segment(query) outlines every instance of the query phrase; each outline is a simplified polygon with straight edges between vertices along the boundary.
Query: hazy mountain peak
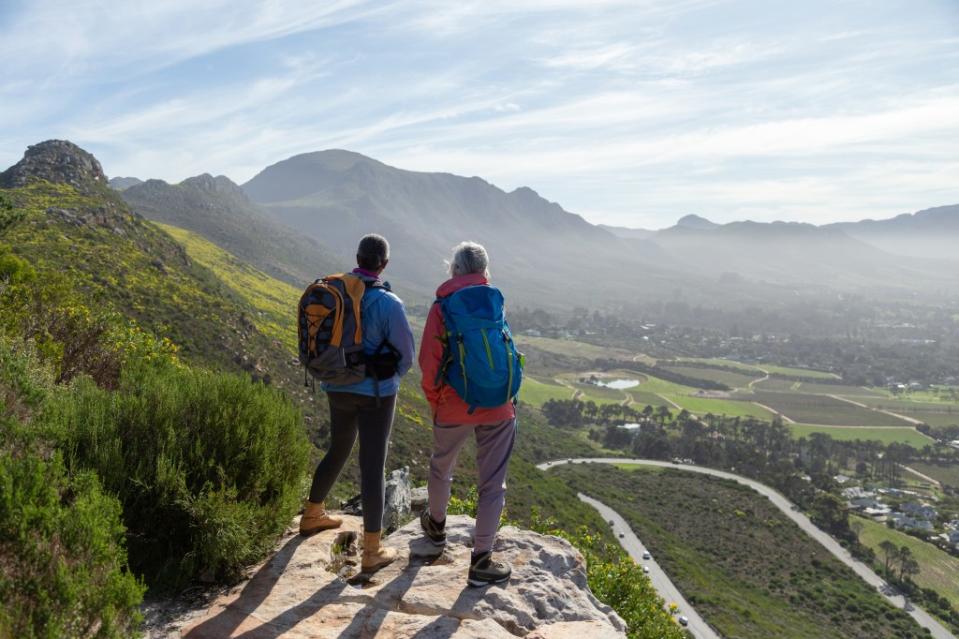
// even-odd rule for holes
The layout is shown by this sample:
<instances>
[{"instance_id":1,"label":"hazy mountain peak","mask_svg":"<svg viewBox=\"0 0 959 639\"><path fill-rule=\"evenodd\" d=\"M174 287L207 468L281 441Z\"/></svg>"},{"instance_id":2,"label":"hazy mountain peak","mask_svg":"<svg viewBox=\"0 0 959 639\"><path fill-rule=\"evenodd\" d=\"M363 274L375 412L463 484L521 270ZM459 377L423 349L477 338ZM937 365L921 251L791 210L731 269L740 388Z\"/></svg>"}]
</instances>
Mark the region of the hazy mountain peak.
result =
<instances>
[{"instance_id":1,"label":"hazy mountain peak","mask_svg":"<svg viewBox=\"0 0 959 639\"><path fill-rule=\"evenodd\" d=\"M33 180L41 179L57 183L65 183L84 190L93 184L106 184L107 179L98 160L91 154L73 143L65 140L49 140L28 147L21 161L0 174L0 186L11 188L22 186Z\"/></svg>"},{"instance_id":2,"label":"hazy mountain peak","mask_svg":"<svg viewBox=\"0 0 959 639\"><path fill-rule=\"evenodd\" d=\"M713 229L721 225L719 225L705 218L695 214L688 214L679 219L676 224L677 227L701 230Z\"/></svg>"},{"instance_id":3,"label":"hazy mountain peak","mask_svg":"<svg viewBox=\"0 0 959 639\"><path fill-rule=\"evenodd\" d=\"M109 179L108 184L109 187L117 191L122 191L126 189L143 183L143 181L135 177L114 177Z\"/></svg>"},{"instance_id":4,"label":"hazy mountain peak","mask_svg":"<svg viewBox=\"0 0 959 639\"><path fill-rule=\"evenodd\" d=\"M203 174L188 178L180 182L179 186L203 191L213 193L226 194L246 200L246 196L243 190L235 183L223 174L215 177L208 173Z\"/></svg>"}]
</instances>

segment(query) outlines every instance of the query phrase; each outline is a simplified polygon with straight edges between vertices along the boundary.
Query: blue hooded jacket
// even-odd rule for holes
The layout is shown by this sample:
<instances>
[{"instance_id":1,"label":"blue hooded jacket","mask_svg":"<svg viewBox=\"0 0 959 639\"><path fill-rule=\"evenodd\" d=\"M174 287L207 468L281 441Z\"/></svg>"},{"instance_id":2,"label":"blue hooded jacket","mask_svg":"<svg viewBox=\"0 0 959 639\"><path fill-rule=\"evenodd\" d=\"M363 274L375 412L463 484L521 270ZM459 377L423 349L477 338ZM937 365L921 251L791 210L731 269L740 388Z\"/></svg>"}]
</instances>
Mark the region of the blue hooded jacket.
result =
<instances>
[{"instance_id":1,"label":"blue hooded jacket","mask_svg":"<svg viewBox=\"0 0 959 639\"><path fill-rule=\"evenodd\" d=\"M412 366L415 356L415 345L412 331L407 319L403 303L397 295L383 288L368 288L363 296L361 310L364 352L368 355L373 355L385 338L399 353L401 358L397 368L397 374L389 379L378 381L379 396L384 397L398 393L401 378ZM376 381L368 377L361 382L345 385L324 383L320 386L325 392L332 393L339 392L373 396L377 394ZM375 281L375 278L356 268L353 272L365 281Z\"/></svg>"}]
</instances>

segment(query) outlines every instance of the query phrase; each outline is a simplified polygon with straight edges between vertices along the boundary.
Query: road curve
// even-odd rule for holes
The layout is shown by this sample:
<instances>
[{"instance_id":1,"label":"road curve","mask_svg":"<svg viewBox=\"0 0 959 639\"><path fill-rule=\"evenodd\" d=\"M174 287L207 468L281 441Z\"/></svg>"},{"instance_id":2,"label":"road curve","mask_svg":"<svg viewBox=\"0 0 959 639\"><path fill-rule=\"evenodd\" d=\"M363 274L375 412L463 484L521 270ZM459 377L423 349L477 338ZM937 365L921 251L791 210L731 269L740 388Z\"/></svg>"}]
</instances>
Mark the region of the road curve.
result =
<instances>
[{"instance_id":1,"label":"road curve","mask_svg":"<svg viewBox=\"0 0 959 639\"><path fill-rule=\"evenodd\" d=\"M720 639L719 635L709 626L686 600L654 558L645 561L642 556L646 549L624 519L615 511L603 503L580 492L579 499L596 509L605 520L612 522L612 530L621 545L638 565L649 566L648 576L657 592L668 603L675 603L679 608L678 615L684 615L689 619L687 628L696 639Z\"/></svg>"},{"instance_id":2,"label":"road curve","mask_svg":"<svg viewBox=\"0 0 959 639\"><path fill-rule=\"evenodd\" d=\"M749 487L765 496L798 526L822 545L839 560L848 566L865 581L874 588L894 606L901 609L905 608L904 597L887 595L883 591L886 582L863 563L857 560L833 538L816 526L800 511L779 492L754 480L727 472L702 466L679 464L657 460L625 458L578 458L557 460L540 464L536 467L545 471L556 466L572 463L633 464L669 468L710 475L732 480ZM921 627L927 628L935 639L957 639L934 618L922 609L910 604L907 613L914 618Z\"/></svg>"}]
</instances>

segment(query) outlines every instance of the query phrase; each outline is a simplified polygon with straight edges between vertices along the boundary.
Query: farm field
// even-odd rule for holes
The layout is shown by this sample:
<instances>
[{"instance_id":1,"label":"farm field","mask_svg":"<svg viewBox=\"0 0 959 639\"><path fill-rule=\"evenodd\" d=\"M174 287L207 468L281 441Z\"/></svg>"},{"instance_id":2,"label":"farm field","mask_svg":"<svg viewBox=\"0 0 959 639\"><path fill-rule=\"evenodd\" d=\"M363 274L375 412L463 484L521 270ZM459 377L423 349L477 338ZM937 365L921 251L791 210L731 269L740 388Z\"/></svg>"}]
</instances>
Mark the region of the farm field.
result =
<instances>
[{"instance_id":1,"label":"farm field","mask_svg":"<svg viewBox=\"0 0 959 639\"><path fill-rule=\"evenodd\" d=\"M922 473L939 481L943 484L959 488L959 464L944 465L920 462L910 462L909 466Z\"/></svg>"},{"instance_id":2,"label":"farm field","mask_svg":"<svg viewBox=\"0 0 959 639\"><path fill-rule=\"evenodd\" d=\"M569 399L572 395L572 390L566 387L553 382L543 382L536 379L531 376L524 375L523 381L520 392L520 400L538 407L551 399Z\"/></svg>"},{"instance_id":3,"label":"farm field","mask_svg":"<svg viewBox=\"0 0 959 639\"><path fill-rule=\"evenodd\" d=\"M854 400L868 405L875 408L887 410L922 421L933 426L942 426L959 425L959 404L936 402L918 402L893 399L886 397L867 398L855 397Z\"/></svg>"},{"instance_id":4,"label":"farm field","mask_svg":"<svg viewBox=\"0 0 959 639\"><path fill-rule=\"evenodd\" d=\"M849 396L857 401L862 401L862 398L881 398L882 396L876 391L862 387L840 384L820 384L809 382L802 382L772 377L755 384L753 389L786 392L796 392L812 394L834 395Z\"/></svg>"},{"instance_id":5,"label":"farm field","mask_svg":"<svg viewBox=\"0 0 959 639\"><path fill-rule=\"evenodd\" d=\"M890 529L884 525L861 517L855 517L854 521L861 523L864 527L860 537L861 542L874 550L881 563L882 553L879 547L882 541L889 540L899 547L905 546L909 547L920 566L920 573L912 579L920 586L933 589L950 601L953 606L959 606L959 558L955 558L931 544L896 530Z\"/></svg>"},{"instance_id":6,"label":"farm field","mask_svg":"<svg viewBox=\"0 0 959 639\"><path fill-rule=\"evenodd\" d=\"M644 469L625 471L614 467L586 464L560 467L552 471L571 484L591 487L585 492L616 507L691 604L724 637L731 639L769 637L788 639L868 637L873 639L919 637L923 634L911 619L882 600L880 596L765 499L750 489L733 482L670 469L648 472Z\"/></svg>"},{"instance_id":7,"label":"farm field","mask_svg":"<svg viewBox=\"0 0 959 639\"><path fill-rule=\"evenodd\" d=\"M647 405L655 407L663 405L673 408L671 404L655 393L641 390L628 389L626 392L631 398L633 403L633 407L639 409Z\"/></svg>"},{"instance_id":8,"label":"farm field","mask_svg":"<svg viewBox=\"0 0 959 639\"><path fill-rule=\"evenodd\" d=\"M934 443L933 440L911 427L881 427L851 426L847 427L804 424L787 424L795 438L808 437L815 432L827 434L834 439L847 441L862 440L877 441L885 445L895 442L906 444L918 449Z\"/></svg>"},{"instance_id":9,"label":"farm field","mask_svg":"<svg viewBox=\"0 0 959 639\"><path fill-rule=\"evenodd\" d=\"M765 374L759 368L753 365L741 363L737 361L717 358L691 358L681 357L674 360L681 363L687 362L713 366L737 368L745 374L751 375L755 374L760 377ZM672 364L663 364L666 365L674 365Z\"/></svg>"},{"instance_id":10,"label":"farm field","mask_svg":"<svg viewBox=\"0 0 959 639\"><path fill-rule=\"evenodd\" d=\"M684 395L666 395L671 399L690 412L700 416L710 413L714 415L724 415L732 417L745 417L749 416L765 420L771 420L775 415L767 410L749 401L693 397Z\"/></svg>"},{"instance_id":11,"label":"farm field","mask_svg":"<svg viewBox=\"0 0 959 639\"><path fill-rule=\"evenodd\" d=\"M725 384L731 388L746 388L752 381L762 377L762 373L752 374L742 374L716 369L691 367L675 366L661 366L666 370L697 379L703 379Z\"/></svg>"},{"instance_id":12,"label":"farm field","mask_svg":"<svg viewBox=\"0 0 959 639\"><path fill-rule=\"evenodd\" d=\"M831 379L839 379L839 376L833 373L808 369L780 366L769 364L763 364L758 366L772 374L812 378Z\"/></svg>"},{"instance_id":13,"label":"farm field","mask_svg":"<svg viewBox=\"0 0 959 639\"><path fill-rule=\"evenodd\" d=\"M752 399L781 413L798 423L840 426L912 426L908 423L898 418L854 405L844 401L823 395L796 393L761 391L755 391L752 395ZM744 399L750 395L742 395Z\"/></svg>"},{"instance_id":14,"label":"farm field","mask_svg":"<svg viewBox=\"0 0 959 639\"><path fill-rule=\"evenodd\" d=\"M633 353L624 349L599 346L578 341L543 337L535 337L517 334L513 337L518 346L529 345L542 350L560 355L587 359L610 358L621 357L625 358L632 357Z\"/></svg>"},{"instance_id":15,"label":"farm field","mask_svg":"<svg viewBox=\"0 0 959 639\"><path fill-rule=\"evenodd\" d=\"M800 382L771 377L771 378L756 382L752 387L757 390L764 390L786 392L798 392L802 383Z\"/></svg>"}]
</instances>

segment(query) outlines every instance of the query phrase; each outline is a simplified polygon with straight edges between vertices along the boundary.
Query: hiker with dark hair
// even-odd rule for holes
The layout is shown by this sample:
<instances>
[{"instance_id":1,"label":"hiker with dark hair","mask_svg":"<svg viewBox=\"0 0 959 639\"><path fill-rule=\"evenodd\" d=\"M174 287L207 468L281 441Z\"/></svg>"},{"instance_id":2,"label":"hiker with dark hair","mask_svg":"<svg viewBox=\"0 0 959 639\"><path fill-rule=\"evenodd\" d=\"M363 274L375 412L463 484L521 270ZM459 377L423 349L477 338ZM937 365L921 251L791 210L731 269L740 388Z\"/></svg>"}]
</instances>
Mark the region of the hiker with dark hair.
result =
<instances>
[{"instance_id":1,"label":"hiker with dark hair","mask_svg":"<svg viewBox=\"0 0 959 639\"><path fill-rule=\"evenodd\" d=\"M436 290L437 299L429 313L420 346L419 363L422 373L422 388L433 411L433 447L428 484L428 509L421 514L420 523L427 537L438 547L446 544L445 525L453 472L460 449L472 435L477 440L478 498L474 543L467 582L471 587L506 582L511 574L510 565L492 560L493 543L505 502L505 478L516 432L515 398L521 384L523 357L516 351L505 315L503 297L499 290L489 285L488 256L484 246L464 241L455 248L448 265L450 278Z\"/></svg>"},{"instance_id":2,"label":"hiker with dark hair","mask_svg":"<svg viewBox=\"0 0 959 639\"><path fill-rule=\"evenodd\" d=\"M318 281L308 288L300 302L300 358L309 373L322 381L322 389L327 393L330 410L330 443L328 451L317 467L300 524L300 534L307 535L340 526L342 520L329 514L325 507L325 500L343 468L358 436L364 535L363 552L361 566L364 572L372 572L392 562L397 551L380 546L385 493L385 462L400 379L411 367L415 353L413 336L401 301L380 277L389 262L389 243L381 235L372 234L361 238L356 255L357 267L351 273L331 276Z\"/></svg>"}]
</instances>

